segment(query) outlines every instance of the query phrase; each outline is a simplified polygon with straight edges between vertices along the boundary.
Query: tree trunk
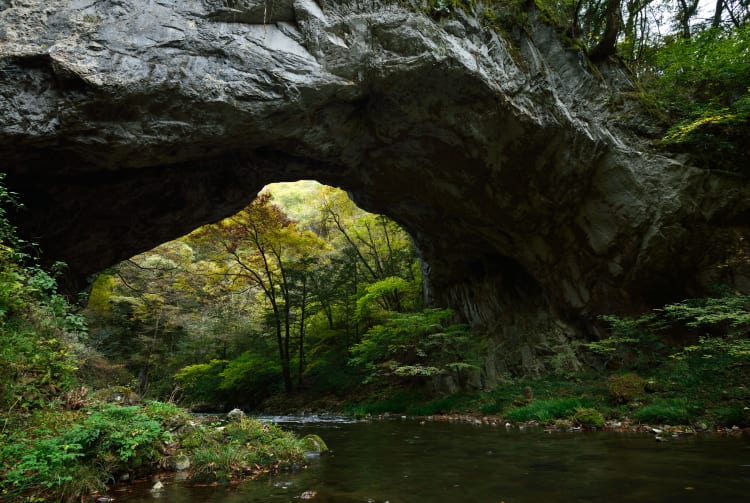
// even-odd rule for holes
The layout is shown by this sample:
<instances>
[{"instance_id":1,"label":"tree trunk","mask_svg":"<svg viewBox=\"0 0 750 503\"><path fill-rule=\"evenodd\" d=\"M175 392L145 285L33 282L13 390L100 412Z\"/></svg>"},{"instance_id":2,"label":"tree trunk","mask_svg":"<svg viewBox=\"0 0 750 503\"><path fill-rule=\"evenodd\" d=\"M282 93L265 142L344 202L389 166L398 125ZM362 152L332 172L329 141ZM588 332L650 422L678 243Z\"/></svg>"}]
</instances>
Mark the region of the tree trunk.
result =
<instances>
[{"instance_id":1,"label":"tree trunk","mask_svg":"<svg viewBox=\"0 0 750 503\"><path fill-rule=\"evenodd\" d=\"M305 368L304 349L306 303L307 291L307 277L306 273L303 273L300 312L299 331L299 346L298 351L299 355L298 368L298 388L301 388L303 380L303 376Z\"/></svg>"},{"instance_id":2,"label":"tree trunk","mask_svg":"<svg viewBox=\"0 0 750 503\"><path fill-rule=\"evenodd\" d=\"M694 16L697 11L698 4L698 0L690 0L689 4L687 0L678 0L680 11L678 14L677 18L680 24L683 38L687 39L691 38L690 23L690 19Z\"/></svg>"},{"instance_id":3,"label":"tree trunk","mask_svg":"<svg viewBox=\"0 0 750 503\"><path fill-rule=\"evenodd\" d=\"M712 27L717 29L720 25L724 6L724 0L716 0L715 10L712 23Z\"/></svg>"},{"instance_id":4,"label":"tree trunk","mask_svg":"<svg viewBox=\"0 0 750 503\"><path fill-rule=\"evenodd\" d=\"M290 328L290 315L288 304L285 308L284 331L284 350L282 366L284 383L286 393L290 393L294 389L291 373L290 351L289 350L291 333Z\"/></svg>"},{"instance_id":5,"label":"tree trunk","mask_svg":"<svg viewBox=\"0 0 750 503\"><path fill-rule=\"evenodd\" d=\"M290 369L290 364L288 356L288 340L286 346L287 351L285 351L285 343L282 331L282 326L281 313L278 306L275 301L271 298L274 316L274 320L277 343L279 351L279 355L285 392L289 393L293 390L293 386ZM288 320L286 324L288 325Z\"/></svg>"},{"instance_id":6,"label":"tree trunk","mask_svg":"<svg viewBox=\"0 0 750 503\"><path fill-rule=\"evenodd\" d=\"M606 26L602 38L596 46L589 52L589 58L595 62L603 60L616 53L616 47L617 37L620 31L621 17L621 0L608 0L606 12Z\"/></svg>"}]
</instances>

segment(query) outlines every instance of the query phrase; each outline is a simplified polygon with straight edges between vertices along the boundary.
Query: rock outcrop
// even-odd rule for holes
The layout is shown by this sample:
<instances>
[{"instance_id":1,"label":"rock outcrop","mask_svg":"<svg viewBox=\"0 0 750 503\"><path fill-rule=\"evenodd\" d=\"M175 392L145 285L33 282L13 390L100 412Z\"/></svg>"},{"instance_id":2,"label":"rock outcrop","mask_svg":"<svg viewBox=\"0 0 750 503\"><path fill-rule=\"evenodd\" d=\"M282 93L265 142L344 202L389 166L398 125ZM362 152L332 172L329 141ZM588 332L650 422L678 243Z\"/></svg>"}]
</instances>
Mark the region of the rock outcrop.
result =
<instances>
[{"instance_id":1,"label":"rock outcrop","mask_svg":"<svg viewBox=\"0 0 750 503\"><path fill-rule=\"evenodd\" d=\"M412 234L425 261L431 300L452 306L490 337L487 378L508 370L537 371L547 354L565 355L568 340L592 329L596 314L632 310L699 290L715 279L733 238L750 220L750 186L747 180L695 169L682 161L662 156L648 141L649 130L629 99L627 74L606 64L593 71L583 55L562 46L554 30L539 22L531 10L524 29L510 29L512 38L482 24L481 16L461 12L437 21L409 2L269 0L0 0L0 157L12 188L20 193L28 209L19 220L23 233L39 242L49 257L66 261L76 283L110 264L232 213L248 203L265 183L309 179L345 188L363 208L391 216Z\"/></svg>"}]
</instances>

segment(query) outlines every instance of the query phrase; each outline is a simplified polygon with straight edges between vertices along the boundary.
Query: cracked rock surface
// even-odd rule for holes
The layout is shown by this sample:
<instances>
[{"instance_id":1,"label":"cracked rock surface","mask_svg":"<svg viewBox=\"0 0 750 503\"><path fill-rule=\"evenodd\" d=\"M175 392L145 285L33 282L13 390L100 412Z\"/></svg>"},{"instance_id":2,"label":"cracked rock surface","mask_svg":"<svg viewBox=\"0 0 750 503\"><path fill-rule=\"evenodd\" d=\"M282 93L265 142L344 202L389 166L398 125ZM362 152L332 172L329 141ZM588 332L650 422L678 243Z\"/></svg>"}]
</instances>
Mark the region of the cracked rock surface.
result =
<instances>
[{"instance_id":1,"label":"cracked rock surface","mask_svg":"<svg viewBox=\"0 0 750 503\"><path fill-rule=\"evenodd\" d=\"M693 168L656 150L635 104L630 101L627 74L604 64L595 76L583 56L562 46L553 30L536 21L532 11L527 29L513 30L511 42L469 13L438 21L424 14L417 3L343 0L0 0L0 158L12 189L20 193L28 209L18 222L24 234L38 241L49 257L69 263L71 285L81 286L87 275L236 211L249 202L266 183L310 178L347 189L363 208L391 216L412 234L425 262L430 300L454 308L488 337L487 380L508 369L532 373L542 370L546 357L565 350L569 340L595 330L597 314L626 312L697 292L720 277L717 267L750 220L750 185L747 180ZM734 275L732 286L748 289L747 276Z\"/></svg>"}]
</instances>

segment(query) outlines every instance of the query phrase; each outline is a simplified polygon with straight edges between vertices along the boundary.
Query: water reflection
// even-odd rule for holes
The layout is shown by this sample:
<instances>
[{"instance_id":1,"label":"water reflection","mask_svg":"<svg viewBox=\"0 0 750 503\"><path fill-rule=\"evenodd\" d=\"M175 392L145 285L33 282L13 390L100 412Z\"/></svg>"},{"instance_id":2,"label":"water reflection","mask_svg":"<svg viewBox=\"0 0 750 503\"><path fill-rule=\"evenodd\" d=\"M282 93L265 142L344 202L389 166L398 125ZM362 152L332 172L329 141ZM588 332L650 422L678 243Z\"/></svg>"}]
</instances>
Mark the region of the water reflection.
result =
<instances>
[{"instance_id":1,"label":"water reflection","mask_svg":"<svg viewBox=\"0 0 750 503\"><path fill-rule=\"evenodd\" d=\"M311 460L310 467L298 472L282 474L269 480L250 482L233 487L189 488L177 483L167 483L160 499L171 503L196 502L226 503L253 502L298 502L307 490L316 494L310 501L331 503L360 502L420 503L425 502L506 503L525 502L665 502L747 501L750 485L750 439L712 436L683 438L657 443L651 435L603 433L549 434L539 431L524 431L446 423L421 423L401 420L367 422L330 418L317 422L308 418L274 420L300 433L320 433L334 454ZM153 502L155 498L146 488L116 495L118 501Z\"/></svg>"}]
</instances>

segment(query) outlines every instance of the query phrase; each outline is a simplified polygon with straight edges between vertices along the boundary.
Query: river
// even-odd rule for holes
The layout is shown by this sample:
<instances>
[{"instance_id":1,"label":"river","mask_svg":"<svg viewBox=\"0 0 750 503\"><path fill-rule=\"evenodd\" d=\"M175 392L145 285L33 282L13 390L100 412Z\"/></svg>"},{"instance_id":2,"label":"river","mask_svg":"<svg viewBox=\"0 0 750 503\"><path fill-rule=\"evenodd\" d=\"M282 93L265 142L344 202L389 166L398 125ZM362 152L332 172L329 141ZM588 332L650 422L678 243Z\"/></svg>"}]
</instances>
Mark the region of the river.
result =
<instances>
[{"instance_id":1,"label":"river","mask_svg":"<svg viewBox=\"0 0 750 503\"><path fill-rule=\"evenodd\" d=\"M189 487L172 480L166 480L164 490L154 494L149 491L150 483L127 486L113 493L115 500L132 503L198 503L299 502L306 491L314 491L313 503L375 502L407 503L450 502L466 503L579 502L750 502L750 440L747 436L727 438L717 435L688 436L657 442L652 435L628 433L548 433L535 429L523 430L445 422L423 422L399 419L358 423L341 419L303 420L288 418L272 418L302 434L317 433L329 444L333 454L314 459L306 469L293 473L283 473L268 480L250 481L233 487Z\"/></svg>"}]
</instances>

